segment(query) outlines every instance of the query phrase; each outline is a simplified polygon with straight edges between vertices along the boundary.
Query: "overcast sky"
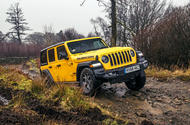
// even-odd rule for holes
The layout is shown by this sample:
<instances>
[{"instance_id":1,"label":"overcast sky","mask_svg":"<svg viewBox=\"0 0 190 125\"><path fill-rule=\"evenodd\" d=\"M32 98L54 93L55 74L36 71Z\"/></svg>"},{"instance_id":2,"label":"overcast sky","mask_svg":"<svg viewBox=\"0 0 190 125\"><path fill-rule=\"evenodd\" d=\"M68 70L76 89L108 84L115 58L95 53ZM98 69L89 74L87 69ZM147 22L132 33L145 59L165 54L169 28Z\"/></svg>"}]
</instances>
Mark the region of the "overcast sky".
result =
<instances>
[{"instance_id":1,"label":"overcast sky","mask_svg":"<svg viewBox=\"0 0 190 125\"><path fill-rule=\"evenodd\" d=\"M90 32L94 30L90 22L90 18L95 18L99 16L104 17L103 7L99 7L97 1L98 0L87 0L85 4L81 7L80 4L81 4L83 0L0 0L0 31L4 31L2 32L5 33L10 29L10 25L9 25L5 22L7 15L5 14L8 9L10 5L16 2L20 2L20 5L23 9L24 14L26 18L30 28L33 29L32 32L43 32L43 27L46 25L52 25L54 32L58 32L67 28L74 28L79 32L86 35ZM178 6L187 4L190 0L170 0L172 1L174 5Z\"/></svg>"}]
</instances>

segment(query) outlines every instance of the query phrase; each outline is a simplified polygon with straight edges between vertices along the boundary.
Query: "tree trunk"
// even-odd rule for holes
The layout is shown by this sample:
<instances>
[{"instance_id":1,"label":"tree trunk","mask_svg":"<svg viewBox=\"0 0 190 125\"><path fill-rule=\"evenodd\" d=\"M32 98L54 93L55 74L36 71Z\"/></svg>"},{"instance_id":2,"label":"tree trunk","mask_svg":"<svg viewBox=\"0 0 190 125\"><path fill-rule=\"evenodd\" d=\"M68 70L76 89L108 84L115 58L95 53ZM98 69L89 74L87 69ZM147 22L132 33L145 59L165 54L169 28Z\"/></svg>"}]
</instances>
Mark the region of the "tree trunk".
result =
<instances>
[{"instance_id":1,"label":"tree trunk","mask_svg":"<svg viewBox=\"0 0 190 125\"><path fill-rule=\"evenodd\" d=\"M116 1L115 0L111 0L111 6L112 4L111 9L112 13L111 11L112 23L112 33L111 44L112 48L114 46L116 46L117 36L117 30L116 17Z\"/></svg>"}]
</instances>

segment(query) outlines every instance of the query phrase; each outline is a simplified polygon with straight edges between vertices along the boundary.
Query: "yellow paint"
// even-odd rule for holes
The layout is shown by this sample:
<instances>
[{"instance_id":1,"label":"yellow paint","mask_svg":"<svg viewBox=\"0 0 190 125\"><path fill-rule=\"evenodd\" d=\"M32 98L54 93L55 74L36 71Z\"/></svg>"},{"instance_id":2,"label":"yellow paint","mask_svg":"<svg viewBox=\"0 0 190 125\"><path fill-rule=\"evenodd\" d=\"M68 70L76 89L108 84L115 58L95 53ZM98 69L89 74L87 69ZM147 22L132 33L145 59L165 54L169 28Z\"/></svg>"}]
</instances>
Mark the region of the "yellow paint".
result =
<instances>
[{"instance_id":1,"label":"yellow paint","mask_svg":"<svg viewBox=\"0 0 190 125\"><path fill-rule=\"evenodd\" d=\"M84 62L88 61L92 61L96 60L96 56L98 56L98 59L102 64L105 70L109 70L117 68L122 67L129 65L134 64L137 62L136 55L135 53L135 57L132 57L132 62L126 63L121 64L116 66L111 66L110 61L106 64L102 62L101 58L105 55L108 56L108 54L111 54L117 52L132 50L134 50L133 48L127 47L109 47L105 49L101 49L93 51L89 51L84 53L80 53L74 54L70 53L69 49L67 45L68 43L91 39L96 39L100 37L90 37L92 38L76 39L78 40L67 41L60 45L47 49L47 56L49 50L54 49L55 55L55 61L53 62L49 62L49 56L48 59L48 65L42 66L40 67L41 71L48 69L50 72L55 82L75 82L76 80L76 76L77 68L78 64ZM68 55L69 60L62 59L64 60L58 60L57 53L57 47L62 46L64 45ZM108 46L103 40L102 41L106 46ZM59 67L57 67L57 65L62 65ZM121 61L119 57L120 63ZM123 56L122 57L123 59ZM123 60L124 62L124 59ZM53 68L50 68L51 67Z\"/></svg>"}]
</instances>

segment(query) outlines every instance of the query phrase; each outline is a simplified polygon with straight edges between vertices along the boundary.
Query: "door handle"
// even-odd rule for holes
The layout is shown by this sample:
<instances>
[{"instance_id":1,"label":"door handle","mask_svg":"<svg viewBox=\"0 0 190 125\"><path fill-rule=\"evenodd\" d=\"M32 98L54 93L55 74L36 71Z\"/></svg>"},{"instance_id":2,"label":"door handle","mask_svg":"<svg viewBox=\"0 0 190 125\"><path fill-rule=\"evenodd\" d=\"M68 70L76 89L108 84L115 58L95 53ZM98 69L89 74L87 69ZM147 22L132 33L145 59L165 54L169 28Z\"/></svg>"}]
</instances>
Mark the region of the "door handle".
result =
<instances>
[{"instance_id":1,"label":"door handle","mask_svg":"<svg viewBox=\"0 0 190 125\"><path fill-rule=\"evenodd\" d=\"M52 66L49 66L49 68L52 68Z\"/></svg>"},{"instance_id":2,"label":"door handle","mask_svg":"<svg viewBox=\"0 0 190 125\"><path fill-rule=\"evenodd\" d=\"M57 67L61 67L61 64L60 64L58 65L57 66Z\"/></svg>"}]
</instances>

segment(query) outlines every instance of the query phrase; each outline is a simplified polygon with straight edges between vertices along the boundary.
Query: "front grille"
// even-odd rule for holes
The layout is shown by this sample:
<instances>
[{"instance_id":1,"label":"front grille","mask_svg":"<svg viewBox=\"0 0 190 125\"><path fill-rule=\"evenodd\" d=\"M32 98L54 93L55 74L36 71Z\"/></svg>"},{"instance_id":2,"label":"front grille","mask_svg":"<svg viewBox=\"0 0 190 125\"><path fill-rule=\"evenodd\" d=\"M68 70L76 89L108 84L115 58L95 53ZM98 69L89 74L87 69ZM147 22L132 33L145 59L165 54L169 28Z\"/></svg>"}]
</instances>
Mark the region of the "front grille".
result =
<instances>
[{"instance_id":1,"label":"front grille","mask_svg":"<svg viewBox=\"0 0 190 125\"><path fill-rule=\"evenodd\" d=\"M121 52L117 52L109 54L108 53L109 60L110 58L110 64L111 66L115 66L128 63L131 62L132 62L132 58L129 51L119 51Z\"/></svg>"}]
</instances>

